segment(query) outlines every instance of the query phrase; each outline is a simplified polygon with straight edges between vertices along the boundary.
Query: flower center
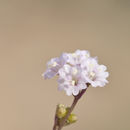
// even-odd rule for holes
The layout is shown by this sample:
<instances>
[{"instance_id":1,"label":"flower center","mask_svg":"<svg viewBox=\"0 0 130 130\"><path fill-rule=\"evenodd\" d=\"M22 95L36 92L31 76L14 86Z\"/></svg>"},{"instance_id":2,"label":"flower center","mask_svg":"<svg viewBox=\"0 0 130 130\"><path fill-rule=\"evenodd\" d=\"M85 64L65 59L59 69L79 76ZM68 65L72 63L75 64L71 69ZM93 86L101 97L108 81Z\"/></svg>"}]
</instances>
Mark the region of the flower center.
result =
<instances>
[{"instance_id":1,"label":"flower center","mask_svg":"<svg viewBox=\"0 0 130 130\"><path fill-rule=\"evenodd\" d=\"M86 54L86 57L89 58L89 54Z\"/></svg>"},{"instance_id":2,"label":"flower center","mask_svg":"<svg viewBox=\"0 0 130 130\"><path fill-rule=\"evenodd\" d=\"M73 68L73 75L77 75L78 71L76 68Z\"/></svg>"},{"instance_id":3,"label":"flower center","mask_svg":"<svg viewBox=\"0 0 130 130\"><path fill-rule=\"evenodd\" d=\"M89 74L89 78L92 80L94 80L96 75L94 72L90 72Z\"/></svg>"},{"instance_id":4,"label":"flower center","mask_svg":"<svg viewBox=\"0 0 130 130\"><path fill-rule=\"evenodd\" d=\"M72 53L72 56L76 58L78 56L74 53Z\"/></svg>"},{"instance_id":5,"label":"flower center","mask_svg":"<svg viewBox=\"0 0 130 130\"><path fill-rule=\"evenodd\" d=\"M58 63L54 62L48 66L50 67L48 68L55 67L57 66L57 64Z\"/></svg>"},{"instance_id":6,"label":"flower center","mask_svg":"<svg viewBox=\"0 0 130 130\"><path fill-rule=\"evenodd\" d=\"M76 86L78 84L78 80L74 78L74 80L73 78L71 82L72 86Z\"/></svg>"},{"instance_id":7,"label":"flower center","mask_svg":"<svg viewBox=\"0 0 130 130\"><path fill-rule=\"evenodd\" d=\"M72 80L72 85L75 86L76 82L75 80Z\"/></svg>"}]
</instances>

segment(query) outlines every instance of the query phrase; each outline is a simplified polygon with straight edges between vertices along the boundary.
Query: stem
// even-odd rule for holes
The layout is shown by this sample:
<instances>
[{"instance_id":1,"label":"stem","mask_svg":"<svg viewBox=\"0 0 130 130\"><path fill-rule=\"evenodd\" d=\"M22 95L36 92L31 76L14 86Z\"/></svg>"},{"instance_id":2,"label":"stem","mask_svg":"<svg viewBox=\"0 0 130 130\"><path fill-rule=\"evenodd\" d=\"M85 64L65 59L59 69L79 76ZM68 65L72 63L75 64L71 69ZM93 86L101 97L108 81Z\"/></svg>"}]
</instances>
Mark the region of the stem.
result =
<instances>
[{"instance_id":1,"label":"stem","mask_svg":"<svg viewBox=\"0 0 130 130\"><path fill-rule=\"evenodd\" d=\"M72 104L69 110L68 111L68 112L64 118L60 123L58 123L58 119L55 113L55 121L54 125L53 130L61 130L64 125L66 122L71 113L75 107L78 101L86 91L88 89L86 88L87 89L83 89L77 96L74 96L74 99ZM86 87L89 87L89 84L85 84L88 86Z\"/></svg>"},{"instance_id":2,"label":"stem","mask_svg":"<svg viewBox=\"0 0 130 130\"><path fill-rule=\"evenodd\" d=\"M53 130L57 130L57 119L56 117L55 122L53 128Z\"/></svg>"},{"instance_id":3,"label":"stem","mask_svg":"<svg viewBox=\"0 0 130 130\"><path fill-rule=\"evenodd\" d=\"M61 130L69 116L73 110L76 105L78 101L78 98L75 97L71 106L70 109L69 109L67 114L60 124L58 130Z\"/></svg>"},{"instance_id":4,"label":"stem","mask_svg":"<svg viewBox=\"0 0 130 130\"><path fill-rule=\"evenodd\" d=\"M67 114L59 125L59 126L58 130L61 130L68 118L75 107L78 101L86 91L87 89L88 88L84 89L76 96L75 96L72 104L70 108L71 109L69 109Z\"/></svg>"},{"instance_id":5,"label":"stem","mask_svg":"<svg viewBox=\"0 0 130 130\"><path fill-rule=\"evenodd\" d=\"M58 118L55 112L54 124L53 129L53 130L57 130L58 126ZM56 113L57 111L58 107L57 109L56 107Z\"/></svg>"}]
</instances>

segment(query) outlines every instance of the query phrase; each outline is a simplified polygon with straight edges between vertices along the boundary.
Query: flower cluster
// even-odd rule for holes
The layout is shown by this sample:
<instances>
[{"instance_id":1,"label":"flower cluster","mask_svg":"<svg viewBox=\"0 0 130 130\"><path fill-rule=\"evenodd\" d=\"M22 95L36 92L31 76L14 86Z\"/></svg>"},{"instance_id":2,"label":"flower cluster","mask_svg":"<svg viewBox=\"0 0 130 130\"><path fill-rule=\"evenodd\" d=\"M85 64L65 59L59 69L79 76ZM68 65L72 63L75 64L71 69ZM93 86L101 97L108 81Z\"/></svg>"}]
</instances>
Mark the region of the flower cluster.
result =
<instances>
[{"instance_id":1,"label":"flower cluster","mask_svg":"<svg viewBox=\"0 0 130 130\"><path fill-rule=\"evenodd\" d=\"M72 53L64 53L59 57L51 59L47 64L47 69L45 73L43 73L43 75L45 79L49 79L55 76L56 75L58 75L58 81L59 87L58 85L59 90L65 90L67 95L74 95L74 96L78 95L80 91L87 88L87 84L89 84L93 87L102 87L109 82L105 79L107 78L109 74L106 70L107 69L106 66L102 65L99 65L98 62L97 58L90 57L90 53L88 51L84 50L77 50L76 52Z\"/></svg>"}]
</instances>

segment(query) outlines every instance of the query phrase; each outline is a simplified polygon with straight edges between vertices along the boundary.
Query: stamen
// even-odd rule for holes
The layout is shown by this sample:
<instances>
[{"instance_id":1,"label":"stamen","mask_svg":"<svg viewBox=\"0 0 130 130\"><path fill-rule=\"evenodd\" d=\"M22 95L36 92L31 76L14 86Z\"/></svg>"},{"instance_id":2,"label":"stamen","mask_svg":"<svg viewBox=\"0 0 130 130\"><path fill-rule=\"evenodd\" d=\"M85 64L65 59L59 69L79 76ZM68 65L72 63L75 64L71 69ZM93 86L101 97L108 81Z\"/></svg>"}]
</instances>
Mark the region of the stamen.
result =
<instances>
[{"instance_id":1,"label":"stamen","mask_svg":"<svg viewBox=\"0 0 130 130\"><path fill-rule=\"evenodd\" d=\"M73 70L73 75L75 75L79 72L78 71L75 67Z\"/></svg>"},{"instance_id":2,"label":"stamen","mask_svg":"<svg viewBox=\"0 0 130 130\"><path fill-rule=\"evenodd\" d=\"M89 54L86 54L86 57L89 58Z\"/></svg>"},{"instance_id":3,"label":"stamen","mask_svg":"<svg viewBox=\"0 0 130 130\"><path fill-rule=\"evenodd\" d=\"M58 63L54 62L48 66L50 67L48 68L55 67L57 64Z\"/></svg>"},{"instance_id":4,"label":"stamen","mask_svg":"<svg viewBox=\"0 0 130 130\"><path fill-rule=\"evenodd\" d=\"M96 74L94 72L90 72L89 75L90 79L93 80L94 79Z\"/></svg>"},{"instance_id":5,"label":"stamen","mask_svg":"<svg viewBox=\"0 0 130 130\"><path fill-rule=\"evenodd\" d=\"M74 53L72 53L73 58L74 57L76 57L78 56Z\"/></svg>"},{"instance_id":6,"label":"stamen","mask_svg":"<svg viewBox=\"0 0 130 130\"><path fill-rule=\"evenodd\" d=\"M75 80L72 80L72 85L75 86L76 82Z\"/></svg>"}]
</instances>

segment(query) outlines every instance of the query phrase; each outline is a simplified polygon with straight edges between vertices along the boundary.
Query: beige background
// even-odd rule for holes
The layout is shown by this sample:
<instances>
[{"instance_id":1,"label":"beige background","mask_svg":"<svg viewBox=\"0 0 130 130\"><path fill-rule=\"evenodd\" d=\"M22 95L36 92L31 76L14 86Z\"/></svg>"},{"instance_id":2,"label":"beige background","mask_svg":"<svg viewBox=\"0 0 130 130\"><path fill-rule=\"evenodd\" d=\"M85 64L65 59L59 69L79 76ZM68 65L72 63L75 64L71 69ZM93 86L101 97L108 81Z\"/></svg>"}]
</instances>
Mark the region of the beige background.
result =
<instances>
[{"instance_id":1,"label":"beige background","mask_svg":"<svg viewBox=\"0 0 130 130\"><path fill-rule=\"evenodd\" d=\"M98 56L100 63L108 66L108 71L110 72L109 83L105 88L92 88L90 87L77 106L74 112L78 115L79 121L75 124L64 128L64 130L130 130L130 76L130 0L51 0L53 1L47 0L0 0L0 130L51 130L52 128L56 103L63 103L67 105L70 105L72 101L72 97L66 96L64 92L57 91L57 85L56 78L49 80L43 80L41 74L45 71L46 63L50 58L58 56L63 52L72 52L78 49L85 49L90 51L92 56Z\"/></svg>"}]
</instances>

